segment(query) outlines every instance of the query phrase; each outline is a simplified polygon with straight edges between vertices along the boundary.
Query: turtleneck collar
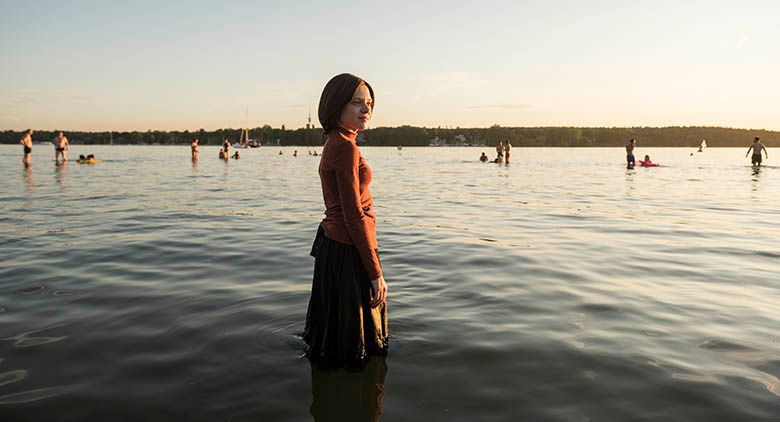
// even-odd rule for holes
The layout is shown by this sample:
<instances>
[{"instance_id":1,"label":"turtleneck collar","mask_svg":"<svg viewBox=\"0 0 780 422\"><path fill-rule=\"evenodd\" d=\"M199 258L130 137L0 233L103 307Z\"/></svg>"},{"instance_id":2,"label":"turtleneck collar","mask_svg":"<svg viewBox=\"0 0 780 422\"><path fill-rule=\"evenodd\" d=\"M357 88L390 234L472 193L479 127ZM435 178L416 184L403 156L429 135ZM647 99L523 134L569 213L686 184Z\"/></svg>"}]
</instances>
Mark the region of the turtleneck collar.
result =
<instances>
[{"instance_id":1,"label":"turtleneck collar","mask_svg":"<svg viewBox=\"0 0 780 422\"><path fill-rule=\"evenodd\" d=\"M338 132L338 134L348 140L354 142L356 141L357 134L353 132L347 130L341 127L338 127L333 130L334 132Z\"/></svg>"}]
</instances>

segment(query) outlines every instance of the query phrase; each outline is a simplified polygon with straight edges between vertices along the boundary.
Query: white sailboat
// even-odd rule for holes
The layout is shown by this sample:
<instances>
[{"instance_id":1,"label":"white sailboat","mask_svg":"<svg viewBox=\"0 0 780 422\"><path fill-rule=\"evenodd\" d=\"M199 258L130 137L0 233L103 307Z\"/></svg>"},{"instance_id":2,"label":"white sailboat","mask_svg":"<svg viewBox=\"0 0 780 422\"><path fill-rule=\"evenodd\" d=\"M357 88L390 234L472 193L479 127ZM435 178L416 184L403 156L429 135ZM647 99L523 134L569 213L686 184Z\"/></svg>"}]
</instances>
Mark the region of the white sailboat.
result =
<instances>
[{"instance_id":1,"label":"white sailboat","mask_svg":"<svg viewBox=\"0 0 780 422\"><path fill-rule=\"evenodd\" d=\"M241 131L241 135L239 136L238 141L233 147L236 148L256 148L260 146L260 142L249 137L249 107L248 105L244 114L244 127Z\"/></svg>"},{"instance_id":2,"label":"white sailboat","mask_svg":"<svg viewBox=\"0 0 780 422\"><path fill-rule=\"evenodd\" d=\"M703 152L704 148L708 148L707 147L706 139L702 139L698 150L699 152Z\"/></svg>"}]
</instances>

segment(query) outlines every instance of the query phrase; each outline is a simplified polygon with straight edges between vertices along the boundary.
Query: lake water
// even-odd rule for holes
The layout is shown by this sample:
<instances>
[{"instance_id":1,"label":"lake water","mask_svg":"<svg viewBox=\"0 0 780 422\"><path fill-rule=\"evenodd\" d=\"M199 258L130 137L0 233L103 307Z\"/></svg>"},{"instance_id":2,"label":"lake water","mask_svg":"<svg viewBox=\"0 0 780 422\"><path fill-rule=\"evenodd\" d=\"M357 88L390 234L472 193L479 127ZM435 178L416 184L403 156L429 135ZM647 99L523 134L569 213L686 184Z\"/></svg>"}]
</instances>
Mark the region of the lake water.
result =
<instances>
[{"instance_id":1,"label":"lake water","mask_svg":"<svg viewBox=\"0 0 780 422\"><path fill-rule=\"evenodd\" d=\"M492 148L362 148L372 169L381 257L389 288L391 355L359 372L313 370L301 354L300 341L314 264L308 252L323 209L315 156L292 157L293 147L244 150L242 160L219 161L216 147L203 147L200 161L191 163L188 146L72 146L70 155L93 153L105 161L96 165L54 165L52 147L35 144L31 170L21 166L21 146L0 147L0 420L221 420L294 421L333 420L438 421L485 421L766 420L780 417L780 224L780 166L753 172L742 149L709 149L691 156L692 149L636 149L666 167L625 170L623 148L566 149L514 148L511 166L477 162L478 153Z\"/></svg>"}]
</instances>

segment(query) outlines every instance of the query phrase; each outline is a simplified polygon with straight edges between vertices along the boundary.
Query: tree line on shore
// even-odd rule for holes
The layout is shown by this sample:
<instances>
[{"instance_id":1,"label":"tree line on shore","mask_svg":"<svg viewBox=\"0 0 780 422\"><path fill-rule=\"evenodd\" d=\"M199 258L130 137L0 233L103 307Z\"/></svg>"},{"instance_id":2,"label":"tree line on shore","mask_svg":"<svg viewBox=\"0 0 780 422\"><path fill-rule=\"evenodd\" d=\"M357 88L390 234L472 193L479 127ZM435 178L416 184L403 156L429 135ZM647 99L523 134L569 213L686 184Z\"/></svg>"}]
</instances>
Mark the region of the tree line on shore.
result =
<instances>
[{"instance_id":1,"label":"tree line on shore","mask_svg":"<svg viewBox=\"0 0 780 422\"><path fill-rule=\"evenodd\" d=\"M431 128L407 126L374 128L362 132L359 141L362 146L428 146L433 139L440 145L476 145L495 146L500 140L509 140L514 147L617 147L625 145L628 139L635 138L643 147L697 147L705 138L709 147L747 147L755 136L760 136L766 146L780 146L780 132L761 130L714 127L622 127L600 128L576 127L505 127L494 125L488 128ZM221 145L225 138L232 143L238 142L242 129L221 129L210 131L202 129L195 131L164 131L98 132L64 131L72 144L186 145L198 137L200 145ZM277 129L266 125L249 130L252 137L265 145L296 146L321 146L324 140L322 130L313 128L287 129L283 126ZM23 132L7 130L0 132L0 144L17 144ZM33 138L35 142L48 142L56 136L57 131L36 130Z\"/></svg>"}]
</instances>

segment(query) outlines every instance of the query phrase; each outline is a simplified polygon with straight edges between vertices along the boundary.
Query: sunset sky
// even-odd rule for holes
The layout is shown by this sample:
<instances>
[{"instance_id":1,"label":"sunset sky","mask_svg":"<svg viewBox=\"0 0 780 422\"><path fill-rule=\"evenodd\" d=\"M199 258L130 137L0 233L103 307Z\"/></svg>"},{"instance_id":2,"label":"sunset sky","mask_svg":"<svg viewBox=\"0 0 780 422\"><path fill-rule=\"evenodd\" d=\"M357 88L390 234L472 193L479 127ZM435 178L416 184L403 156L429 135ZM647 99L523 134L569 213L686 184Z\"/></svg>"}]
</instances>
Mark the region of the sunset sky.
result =
<instances>
[{"instance_id":1,"label":"sunset sky","mask_svg":"<svg viewBox=\"0 0 780 422\"><path fill-rule=\"evenodd\" d=\"M143 1L0 1L0 129L125 130L189 130L243 126L247 107L250 126L302 127L310 110L314 121L321 88L333 75L347 71L367 79L375 89L377 108L371 126L486 127L497 123L503 126L641 126L698 125L780 130L780 2L770 1L426 1L365 2L349 1L209 1L163 2Z\"/></svg>"}]
</instances>

